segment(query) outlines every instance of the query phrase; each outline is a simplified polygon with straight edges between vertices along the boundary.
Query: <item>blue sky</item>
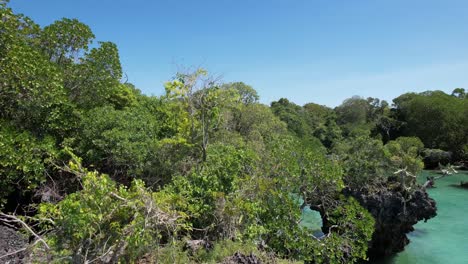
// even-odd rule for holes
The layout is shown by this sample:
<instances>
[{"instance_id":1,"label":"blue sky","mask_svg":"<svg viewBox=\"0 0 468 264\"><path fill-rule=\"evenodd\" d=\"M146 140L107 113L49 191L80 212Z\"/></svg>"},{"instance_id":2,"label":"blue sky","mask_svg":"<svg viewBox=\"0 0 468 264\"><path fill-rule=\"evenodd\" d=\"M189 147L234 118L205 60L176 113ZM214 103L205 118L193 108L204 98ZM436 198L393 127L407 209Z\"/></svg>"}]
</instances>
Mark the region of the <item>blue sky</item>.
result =
<instances>
[{"instance_id":1,"label":"blue sky","mask_svg":"<svg viewBox=\"0 0 468 264\"><path fill-rule=\"evenodd\" d=\"M91 27L98 41L112 41L118 45L124 70L131 81L146 94L160 95L163 91L163 83L171 78L181 66L190 67L202 66L213 74L222 76L224 81L242 81L253 86L260 94L262 102L267 104L284 96L297 104L312 102L333 106L339 105L343 100L354 95L378 97L389 101L402 93L410 91L440 90L451 92L455 87L468 87L468 1L454 0L259 0L157 0L153 1L133 0L11 0L10 6L17 12L24 13L43 26L63 17L77 18Z\"/></svg>"}]
</instances>

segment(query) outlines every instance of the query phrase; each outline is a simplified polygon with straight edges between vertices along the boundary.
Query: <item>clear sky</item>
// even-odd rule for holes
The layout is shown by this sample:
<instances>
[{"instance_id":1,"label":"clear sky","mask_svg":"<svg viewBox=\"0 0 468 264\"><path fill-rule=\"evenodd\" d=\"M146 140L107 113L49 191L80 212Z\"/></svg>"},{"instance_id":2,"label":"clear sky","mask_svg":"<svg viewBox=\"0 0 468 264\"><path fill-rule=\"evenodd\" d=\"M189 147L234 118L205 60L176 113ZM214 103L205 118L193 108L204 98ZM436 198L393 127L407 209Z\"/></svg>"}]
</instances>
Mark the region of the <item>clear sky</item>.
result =
<instances>
[{"instance_id":1,"label":"clear sky","mask_svg":"<svg viewBox=\"0 0 468 264\"><path fill-rule=\"evenodd\" d=\"M159 95L163 93L163 83L171 78L181 66L202 66L215 75L221 75L224 81L242 81L253 86L259 93L264 104L285 97L298 104L313 102L333 106L354 95L378 97L389 101L400 94L409 91L442 90L450 93L456 87L468 87L468 1L464 0L153 0L12 0L10 5L17 12L24 13L43 26L63 17L76 18L90 26L99 41L112 41L118 45L124 70L131 81L146 94Z\"/></svg>"}]
</instances>

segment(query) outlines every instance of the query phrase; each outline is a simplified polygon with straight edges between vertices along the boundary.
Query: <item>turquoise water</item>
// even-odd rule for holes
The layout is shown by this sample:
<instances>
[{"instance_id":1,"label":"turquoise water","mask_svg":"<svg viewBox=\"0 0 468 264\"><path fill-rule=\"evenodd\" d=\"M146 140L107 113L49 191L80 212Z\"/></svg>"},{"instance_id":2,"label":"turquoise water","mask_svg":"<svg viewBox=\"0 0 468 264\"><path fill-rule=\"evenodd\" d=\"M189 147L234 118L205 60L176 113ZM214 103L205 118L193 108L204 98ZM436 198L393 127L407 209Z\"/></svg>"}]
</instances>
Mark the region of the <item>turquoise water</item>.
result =
<instances>
[{"instance_id":1,"label":"turquoise water","mask_svg":"<svg viewBox=\"0 0 468 264\"><path fill-rule=\"evenodd\" d=\"M324 234L321 230L322 224L322 220L319 212L311 210L309 206L308 206L303 209L301 216L301 220L300 225L301 225L310 229L313 230L313 234L317 237L320 237ZM303 199L299 198L296 194L298 201L299 206L303 203Z\"/></svg>"},{"instance_id":2,"label":"turquoise water","mask_svg":"<svg viewBox=\"0 0 468 264\"><path fill-rule=\"evenodd\" d=\"M321 232L322 220L320 214L316 211L311 210L309 207L305 207L302 213L302 219L300 224L303 226L307 227L317 232ZM301 202L302 204L302 200L301 198Z\"/></svg>"},{"instance_id":3,"label":"turquoise water","mask_svg":"<svg viewBox=\"0 0 468 264\"><path fill-rule=\"evenodd\" d=\"M464 181L468 182L468 173L464 172L454 175L445 177L436 181L436 188L428 189L430 196L436 200L438 209L436 217L429 220L425 223L422 221L414 226L415 231L409 234L410 244L406 246L404 251L386 259L372 262L374 264L468 264L468 189L459 188L460 181ZM320 229L321 223L320 215L316 212L306 208L303 213L302 225L309 227L315 230ZM417 178L422 184L428 176L441 176L432 172L425 171Z\"/></svg>"},{"instance_id":4,"label":"turquoise water","mask_svg":"<svg viewBox=\"0 0 468 264\"><path fill-rule=\"evenodd\" d=\"M459 188L460 181L468 181L468 174L465 172L458 174L445 177L436 181L436 188L428 189L429 194L437 203L437 216L429 220L425 223L423 221L415 225L415 231L409 234L410 244L406 246L404 251L394 256L384 260L372 263L380 264L468 264L468 189ZM426 171L417 179L423 183L427 175L437 175L431 172Z\"/></svg>"}]
</instances>

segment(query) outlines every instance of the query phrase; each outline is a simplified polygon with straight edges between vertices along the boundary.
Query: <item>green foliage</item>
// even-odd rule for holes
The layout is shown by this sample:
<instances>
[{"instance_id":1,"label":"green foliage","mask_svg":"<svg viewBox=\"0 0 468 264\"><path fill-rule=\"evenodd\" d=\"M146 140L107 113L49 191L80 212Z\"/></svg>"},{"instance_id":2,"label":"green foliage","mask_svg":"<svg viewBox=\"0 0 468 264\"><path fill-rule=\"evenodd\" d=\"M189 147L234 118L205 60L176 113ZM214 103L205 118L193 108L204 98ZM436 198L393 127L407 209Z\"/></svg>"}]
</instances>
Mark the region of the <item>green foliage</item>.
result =
<instances>
[{"instance_id":1,"label":"green foliage","mask_svg":"<svg viewBox=\"0 0 468 264\"><path fill-rule=\"evenodd\" d=\"M62 20L56 21L52 24L45 27L40 34L40 47L49 60L59 65L62 65L72 63L74 59L78 58L81 52L88 50L88 47L94 37L94 35L89 27L75 19L71 19L63 18Z\"/></svg>"},{"instance_id":2,"label":"green foliage","mask_svg":"<svg viewBox=\"0 0 468 264\"><path fill-rule=\"evenodd\" d=\"M188 114L187 118L189 126L188 141L193 144L199 146L202 161L205 161L207 157L207 147L215 129L218 127L221 122L223 108L231 108L236 101L239 95L234 89L220 89L218 85L208 75L206 70L199 68L193 72L187 73L178 73L174 80L165 84L166 96L166 100L177 100L182 108Z\"/></svg>"},{"instance_id":3,"label":"green foliage","mask_svg":"<svg viewBox=\"0 0 468 264\"><path fill-rule=\"evenodd\" d=\"M96 107L110 104L119 109L135 104L135 99L132 92L126 87L119 83L123 75L117 47L113 42L99 42L100 46L91 50L80 59L80 63L72 66L70 75L66 81L65 87L68 92L70 100L77 104L80 108L90 109Z\"/></svg>"},{"instance_id":4,"label":"green foliage","mask_svg":"<svg viewBox=\"0 0 468 264\"><path fill-rule=\"evenodd\" d=\"M416 176L423 168L423 163L421 155L424 146L420 139L413 137L401 137L389 142L385 145L379 140L368 137L362 136L355 138L351 138L337 144L334 149L335 154L345 170L345 182L349 187L358 189L364 186L371 186L380 181L385 181L387 177L392 176L394 172L400 169L404 169Z\"/></svg>"},{"instance_id":5,"label":"green foliage","mask_svg":"<svg viewBox=\"0 0 468 264\"><path fill-rule=\"evenodd\" d=\"M429 91L418 94L404 94L394 100L395 106L400 119L406 123L403 129L403 134L409 136L415 136L420 138L426 147L430 148L441 149L453 152L455 158L462 156L462 146L468 142L468 100L455 96L451 96L439 91Z\"/></svg>"},{"instance_id":6,"label":"green foliage","mask_svg":"<svg viewBox=\"0 0 468 264\"><path fill-rule=\"evenodd\" d=\"M231 89L236 91L239 95L239 102L245 105L253 104L258 102L259 98L258 93L250 86L242 82L234 82L232 83L224 84L220 87L223 89Z\"/></svg>"},{"instance_id":7,"label":"green foliage","mask_svg":"<svg viewBox=\"0 0 468 264\"><path fill-rule=\"evenodd\" d=\"M271 109L279 118L281 120L287 124L289 131L298 137L307 141L315 141L319 140L322 144L316 146L321 149L323 144L326 148L331 148L334 142L341 140L342 136L342 132L336 123L336 116L332 109L324 106L311 103L306 104L303 108L294 104L283 98L278 101L271 104Z\"/></svg>"},{"instance_id":8,"label":"green foliage","mask_svg":"<svg viewBox=\"0 0 468 264\"><path fill-rule=\"evenodd\" d=\"M180 242L176 242L165 246L159 247L151 253L150 258L154 263L195 263L191 259L190 253L184 249L184 243Z\"/></svg>"},{"instance_id":9,"label":"green foliage","mask_svg":"<svg viewBox=\"0 0 468 264\"><path fill-rule=\"evenodd\" d=\"M129 261L136 259L165 243L170 242L172 237L179 229L183 228L183 215L170 209L169 205L164 200L147 190L141 181L135 180L129 188L115 183L106 175L101 175L96 172L79 171L81 166L76 163L70 163L70 169L78 173L82 184L82 190L69 195L63 200L56 204L42 203L39 208L39 218L53 219L54 232L50 233L47 238L55 253L55 258L66 259L73 263L85 263L92 260L111 261L122 259Z\"/></svg>"},{"instance_id":10,"label":"green foliage","mask_svg":"<svg viewBox=\"0 0 468 264\"><path fill-rule=\"evenodd\" d=\"M316 127L319 126L324 123L325 120L329 117L334 115L334 110L326 106L313 103L308 103L303 106L304 109L307 113L312 127Z\"/></svg>"},{"instance_id":11,"label":"green foliage","mask_svg":"<svg viewBox=\"0 0 468 264\"><path fill-rule=\"evenodd\" d=\"M286 123L284 123L272 113L271 109L264 105L258 104L250 104L240 108L235 112L230 124L226 126L239 133L246 143L248 145L258 153L260 154L264 153L265 148L274 135L285 135L287 131Z\"/></svg>"},{"instance_id":12,"label":"green foliage","mask_svg":"<svg viewBox=\"0 0 468 264\"><path fill-rule=\"evenodd\" d=\"M261 180L264 189L257 190L256 192L261 207L265 208L260 215L263 231L262 239L276 252L283 257L320 263L352 263L361 258L365 258L367 243L370 239L373 231L373 221L369 214L354 201L343 198L337 199L338 194L344 186L342 177L343 171L335 161L329 159L320 151L292 138L282 137L271 143L269 157L271 163L264 161L267 173L273 177ZM297 224L300 220L300 210L291 193L299 193L305 202L313 208L321 208L323 214L330 216L335 215L334 223L338 226L338 230L331 230L330 235L319 241L314 238L310 230L301 227ZM359 236L359 240L347 239L339 233L345 230ZM343 256L343 250L347 250L351 254ZM341 206L346 208L340 210Z\"/></svg>"},{"instance_id":13,"label":"green foliage","mask_svg":"<svg viewBox=\"0 0 468 264\"><path fill-rule=\"evenodd\" d=\"M468 144L464 144L462 147L461 156L462 159L467 160L468 160Z\"/></svg>"},{"instance_id":14,"label":"green foliage","mask_svg":"<svg viewBox=\"0 0 468 264\"><path fill-rule=\"evenodd\" d=\"M203 229L205 234L212 237L234 237L238 236L236 224L240 224L240 222L234 223L230 217L239 219L240 215L234 213L240 213L239 209L233 208L227 208L236 196L234 192L238 191L238 185L240 180L252 169L255 158L253 154L247 150L239 149L230 146L214 144L210 146L206 162L201 165L199 169L195 168L186 176L179 176L174 179L170 186L166 187L164 191L175 195L179 201L177 203L179 210L184 212L191 217L189 219L196 230Z\"/></svg>"},{"instance_id":15,"label":"green foliage","mask_svg":"<svg viewBox=\"0 0 468 264\"><path fill-rule=\"evenodd\" d=\"M416 175L422 171L424 164L420 155L424 147L424 145L419 138L413 137L400 137L395 140L387 143L384 148L386 153L387 158L389 161L389 167L387 170L393 171L397 171L399 169L405 169L412 174Z\"/></svg>"},{"instance_id":16,"label":"green foliage","mask_svg":"<svg viewBox=\"0 0 468 264\"><path fill-rule=\"evenodd\" d=\"M67 108L65 93L61 84L62 79L60 73L54 65L48 61L41 53L27 45L24 40L17 40L9 44L4 55L0 59L0 117L11 120L16 126L32 130L37 134L42 135L48 132L55 132L62 133L71 128L60 126L56 119L49 116L50 114L54 114L62 119L66 118L66 112L62 113L60 110Z\"/></svg>"},{"instance_id":17,"label":"green foliage","mask_svg":"<svg viewBox=\"0 0 468 264\"><path fill-rule=\"evenodd\" d=\"M283 191L275 188L278 183L274 181L265 181L260 185L263 189L257 189L257 199L262 202L258 205L265 209L259 211L258 217L260 220L261 240L280 257L294 260L311 261L315 263L353 263L366 257L367 247L367 242L371 240L374 226L374 220L367 211L351 198L334 199L334 206L329 207L327 212L330 223L334 226L327 235L319 240L314 237L312 230L299 226L300 216L300 210L297 205L297 201Z\"/></svg>"},{"instance_id":18,"label":"green foliage","mask_svg":"<svg viewBox=\"0 0 468 264\"><path fill-rule=\"evenodd\" d=\"M248 235L252 237L258 236L257 240L262 241L280 257L301 260L306 260L312 257L309 249L314 247L314 239L311 232L313 231L299 225L301 214L297 201L289 193L285 193L283 189L277 188L278 182L274 180L263 179L258 183L257 192L255 198L259 207L257 211L259 222L248 229Z\"/></svg>"},{"instance_id":19,"label":"green foliage","mask_svg":"<svg viewBox=\"0 0 468 264\"><path fill-rule=\"evenodd\" d=\"M137 101L136 97L134 93L130 88L123 84L119 84L111 91L108 100L115 108L120 110L126 107L130 107L135 106L137 105Z\"/></svg>"},{"instance_id":20,"label":"green foliage","mask_svg":"<svg viewBox=\"0 0 468 264\"><path fill-rule=\"evenodd\" d=\"M339 205L334 208L328 215L330 230L336 229L333 233L329 233L326 238L318 242L316 247L312 249L313 263L355 263L363 259L367 259L366 255L369 241L371 240L374 229L375 222L371 214L364 209L354 198L347 198L341 196L336 200L340 201Z\"/></svg>"},{"instance_id":21,"label":"green foliage","mask_svg":"<svg viewBox=\"0 0 468 264\"><path fill-rule=\"evenodd\" d=\"M177 172L177 164L183 162L183 158L190 152L190 146L185 139L177 137L177 127L169 129L164 119L156 119L156 117L167 118L165 109L157 106L152 109L145 106L134 107L122 110L116 110L108 106L94 109L84 115L81 126L82 130L79 138L76 143L78 152L84 159L86 163L92 165L101 171L114 174L116 178L125 179L132 177L143 179L151 186L167 183L172 175ZM166 136L172 136L173 138L162 139Z\"/></svg>"},{"instance_id":22,"label":"green foliage","mask_svg":"<svg viewBox=\"0 0 468 264\"><path fill-rule=\"evenodd\" d=\"M240 253L246 255L253 254L260 257L263 253L257 249L256 245L252 243L238 242L230 240L222 240L214 244L212 249L208 250L204 249L199 250L193 258L197 263L221 263L228 257L232 256L236 253Z\"/></svg>"},{"instance_id":23,"label":"green foliage","mask_svg":"<svg viewBox=\"0 0 468 264\"><path fill-rule=\"evenodd\" d=\"M8 7L8 1L2 0L0 3L0 17L2 22L0 25L0 58L4 57L6 52L11 44L20 41L24 41L25 44L30 45L36 45L37 41L36 39L40 32L40 27L33 21L28 17L24 15L20 14L15 14L12 9Z\"/></svg>"},{"instance_id":24,"label":"green foliage","mask_svg":"<svg viewBox=\"0 0 468 264\"><path fill-rule=\"evenodd\" d=\"M65 91L71 101L84 108L90 108L107 104L113 104L117 109L135 104L135 99L132 92L119 83L122 76L122 70L116 45L110 42L99 42L100 46L88 52L88 48L94 36L89 27L75 19L63 19L41 29L28 18L21 15L14 14L11 9L2 6L1 13L3 23L1 28L0 63L1 74L0 85L4 86L0 91L0 99L5 109L0 109L10 118L21 118L27 108L28 113L37 115L31 117L27 116L17 122L21 123L26 117L33 120L36 126L44 121L45 115L66 102Z\"/></svg>"},{"instance_id":25,"label":"green foliage","mask_svg":"<svg viewBox=\"0 0 468 264\"><path fill-rule=\"evenodd\" d=\"M46 171L49 165L48 163L55 157L57 153L54 147L55 143L52 138L45 138L42 140L38 140L29 133L16 130L5 122L0 120L0 208L6 201L6 197L14 191L22 193L31 192L46 180Z\"/></svg>"},{"instance_id":26,"label":"green foliage","mask_svg":"<svg viewBox=\"0 0 468 264\"><path fill-rule=\"evenodd\" d=\"M306 118L305 113L301 107L295 104L284 98L281 98L279 101L271 103L271 108L275 115L276 115L284 122L288 125L288 129L299 137L303 138L311 135L312 131L307 122Z\"/></svg>"},{"instance_id":27,"label":"green foliage","mask_svg":"<svg viewBox=\"0 0 468 264\"><path fill-rule=\"evenodd\" d=\"M422 151L422 155L424 159L425 166L428 168L432 169L436 168L440 165L438 164L446 165L450 163L451 159L451 153L443 150L437 149L425 149Z\"/></svg>"},{"instance_id":28,"label":"green foliage","mask_svg":"<svg viewBox=\"0 0 468 264\"><path fill-rule=\"evenodd\" d=\"M457 88L453 90L451 95L461 99L463 99L467 98L467 94L464 88Z\"/></svg>"},{"instance_id":29,"label":"green foliage","mask_svg":"<svg viewBox=\"0 0 468 264\"><path fill-rule=\"evenodd\" d=\"M337 115L337 122L342 128L345 136L357 137L363 134L368 134L370 130L374 134L379 134L383 137L384 141L388 141L393 135L399 127L400 123L393 118L393 114L390 110L386 101L370 97L366 99L357 96L347 99L339 106L334 109Z\"/></svg>"},{"instance_id":30,"label":"green foliage","mask_svg":"<svg viewBox=\"0 0 468 264\"><path fill-rule=\"evenodd\" d=\"M278 136L270 141L268 148L268 154L262 162L263 172L271 177L278 182L285 192L296 193L302 196L305 201L310 204L320 203L322 199L326 199L329 194L333 196L337 192L344 188L342 178L343 172L340 166L334 161L326 157L323 150L313 144L299 140L291 136Z\"/></svg>"},{"instance_id":31,"label":"green foliage","mask_svg":"<svg viewBox=\"0 0 468 264\"><path fill-rule=\"evenodd\" d=\"M336 122L336 114L332 109L325 106L320 105L312 103L308 103L303 107L306 113L307 119L310 127L312 128L314 137L318 138L326 148L330 149L334 143L340 141L342 138L342 131Z\"/></svg>"},{"instance_id":32,"label":"green foliage","mask_svg":"<svg viewBox=\"0 0 468 264\"><path fill-rule=\"evenodd\" d=\"M291 260L286 260L275 257L273 253L267 251L259 250L257 246L254 243L248 242L225 240L215 241L210 249L201 248L191 253L183 249L185 243L181 242L171 245L159 248L157 251L152 252L150 259L156 263L230 263L230 258L237 253L242 254L246 256L253 255L263 263L282 263L286 264L295 263L304 263L302 262L294 262Z\"/></svg>"},{"instance_id":33,"label":"green foliage","mask_svg":"<svg viewBox=\"0 0 468 264\"><path fill-rule=\"evenodd\" d=\"M349 138L335 145L333 152L337 157L345 171L345 175L344 180L347 185L353 188L359 188L366 185L372 184L373 182L380 181L385 174L385 153L383 147L383 143L379 140L370 138L369 136L362 136L354 138Z\"/></svg>"},{"instance_id":34,"label":"green foliage","mask_svg":"<svg viewBox=\"0 0 468 264\"><path fill-rule=\"evenodd\" d=\"M343 126L347 129L348 133L351 133L353 129L367 129L366 125L368 124L368 118L369 106L368 102L364 99L356 96L351 98L347 99L339 106L335 110L337 114L338 118L338 123Z\"/></svg>"}]
</instances>

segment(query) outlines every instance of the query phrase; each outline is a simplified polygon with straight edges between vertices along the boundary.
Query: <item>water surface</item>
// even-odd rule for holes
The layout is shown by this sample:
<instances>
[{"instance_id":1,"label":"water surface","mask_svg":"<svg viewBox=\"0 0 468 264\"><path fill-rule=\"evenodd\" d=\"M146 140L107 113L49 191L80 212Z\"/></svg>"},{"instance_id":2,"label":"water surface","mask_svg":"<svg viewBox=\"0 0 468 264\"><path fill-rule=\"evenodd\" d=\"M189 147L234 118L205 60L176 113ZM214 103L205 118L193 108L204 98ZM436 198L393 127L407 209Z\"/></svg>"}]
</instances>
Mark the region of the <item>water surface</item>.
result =
<instances>
[{"instance_id":1,"label":"water surface","mask_svg":"<svg viewBox=\"0 0 468 264\"><path fill-rule=\"evenodd\" d=\"M376 264L468 264L468 189L459 188L460 181L468 181L468 172L460 172L459 174L448 176L442 179L436 180L436 188L427 189L429 194L437 203L437 216L429 220L425 223L423 221L415 225L415 231L409 234L410 244L406 246L404 251L384 260L372 262ZM432 172L426 171L417 179L421 182L424 182L427 176L441 176Z\"/></svg>"}]
</instances>

